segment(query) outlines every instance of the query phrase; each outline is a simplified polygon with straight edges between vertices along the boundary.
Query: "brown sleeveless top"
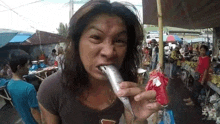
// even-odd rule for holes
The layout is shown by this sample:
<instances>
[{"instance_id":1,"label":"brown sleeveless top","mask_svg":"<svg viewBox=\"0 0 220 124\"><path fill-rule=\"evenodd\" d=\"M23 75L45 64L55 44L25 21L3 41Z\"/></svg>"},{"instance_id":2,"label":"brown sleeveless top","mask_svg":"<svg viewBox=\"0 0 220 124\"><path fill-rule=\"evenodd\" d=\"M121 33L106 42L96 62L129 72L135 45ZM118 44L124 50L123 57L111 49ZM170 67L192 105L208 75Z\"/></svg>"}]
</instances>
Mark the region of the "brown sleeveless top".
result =
<instances>
[{"instance_id":1,"label":"brown sleeveless top","mask_svg":"<svg viewBox=\"0 0 220 124\"><path fill-rule=\"evenodd\" d=\"M75 95L68 92L68 90L64 89L61 85L61 72L57 72L44 80L41 85L38 92L38 99L40 104L47 110L53 114L59 116L62 124L118 124L120 118L124 112L124 107L122 103L118 98L108 107L101 111L95 110L83 105L77 100Z\"/></svg>"}]
</instances>

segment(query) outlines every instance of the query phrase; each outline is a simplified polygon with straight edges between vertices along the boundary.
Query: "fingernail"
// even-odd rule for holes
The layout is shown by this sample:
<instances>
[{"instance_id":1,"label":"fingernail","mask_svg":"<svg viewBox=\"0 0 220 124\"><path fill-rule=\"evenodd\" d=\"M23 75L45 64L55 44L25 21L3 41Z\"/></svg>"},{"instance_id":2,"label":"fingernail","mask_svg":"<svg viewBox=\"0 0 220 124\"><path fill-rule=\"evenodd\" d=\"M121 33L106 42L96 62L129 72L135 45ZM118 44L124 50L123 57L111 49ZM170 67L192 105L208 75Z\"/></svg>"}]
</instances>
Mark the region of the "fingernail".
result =
<instances>
[{"instance_id":1,"label":"fingernail","mask_svg":"<svg viewBox=\"0 0 220 124\"><path fill-rule=\"evenodd\" d=\"M135 101L139 101L140 97L141 96L136 96L134 97Z\"/></svg>"}]
</instances>

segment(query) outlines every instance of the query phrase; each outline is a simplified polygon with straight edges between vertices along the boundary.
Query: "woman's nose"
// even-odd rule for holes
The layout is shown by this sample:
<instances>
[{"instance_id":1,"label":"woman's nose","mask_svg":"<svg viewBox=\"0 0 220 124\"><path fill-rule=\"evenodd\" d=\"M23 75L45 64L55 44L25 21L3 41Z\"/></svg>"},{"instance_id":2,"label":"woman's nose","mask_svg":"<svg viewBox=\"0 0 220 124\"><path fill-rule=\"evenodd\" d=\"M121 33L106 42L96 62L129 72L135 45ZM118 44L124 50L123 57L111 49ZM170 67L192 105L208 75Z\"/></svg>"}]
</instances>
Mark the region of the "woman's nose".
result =
<instances>
[{"instance_id":1,"label":"woman's nose","mask_svg":"<svg viewBox=\"0 0 220 124\"><path fill-rule=\"evenodd\" d=\"M116 53L114 44L107 43L103 45L101 52L101 56L108 58L110 58L114 57Z\"/></svg>"}]
</instances>

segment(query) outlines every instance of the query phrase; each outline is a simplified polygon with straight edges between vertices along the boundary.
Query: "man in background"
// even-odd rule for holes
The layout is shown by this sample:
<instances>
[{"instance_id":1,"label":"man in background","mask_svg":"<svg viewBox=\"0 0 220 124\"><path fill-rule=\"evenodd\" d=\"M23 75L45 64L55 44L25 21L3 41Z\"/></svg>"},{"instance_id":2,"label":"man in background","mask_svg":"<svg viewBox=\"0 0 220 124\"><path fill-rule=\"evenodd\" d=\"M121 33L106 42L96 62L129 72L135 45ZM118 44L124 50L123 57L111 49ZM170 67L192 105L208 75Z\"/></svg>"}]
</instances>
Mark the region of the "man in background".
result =
<instances>
[{"instance_id":1,"label":"man in background","mask_svg":"<svg viewBox=\"0 0 220 124\"><path fill-rule=\"evenodd\" d=\"M7 90L9 93L12 99L13 105L20 115L22 119L25 124L39 124L41 123L41 119L40 114L38 103L36 96L36 91L33 85L27 82L23 81L23 76L28 74L29 68L29 58L30 60L29 54L22 50L17 49L19 50L13 50L10 52L9 59L9 65L12 71L12 78L9 82L7 86Z\"/></svg>"},{"instance_id":2,"label":"man in background","mask_svg":"<svg viewBox=\"0 0 220 124\"><path fill-rule=\"evenodd\" d=\"M56 56L56 50L54 49L53 48L52 52L48 57L48 65L53 66L56 59L57 54Z\"/></svg>"}]
</instances>

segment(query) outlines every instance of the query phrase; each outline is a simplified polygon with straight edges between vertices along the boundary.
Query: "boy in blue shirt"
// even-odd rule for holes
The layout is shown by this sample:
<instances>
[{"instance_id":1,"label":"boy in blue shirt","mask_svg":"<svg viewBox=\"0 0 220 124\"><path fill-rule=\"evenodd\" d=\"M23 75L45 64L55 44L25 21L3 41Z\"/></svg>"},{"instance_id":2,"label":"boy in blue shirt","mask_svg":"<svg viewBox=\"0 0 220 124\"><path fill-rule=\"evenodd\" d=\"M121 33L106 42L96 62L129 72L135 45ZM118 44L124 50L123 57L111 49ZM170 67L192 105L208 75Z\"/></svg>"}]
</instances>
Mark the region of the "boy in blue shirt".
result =
<instances>
[{"instance_id":1,"label":"boy in blue shirt","mask_svg":"<svg viewBox=\"0 0 220 124\"><path fill-rule=\"evenodd\" d=\"M12 78L9 82L7 86L7 90L9 93L12 99L13 105L20 115L22 119L25 124L37 124L41 123L41 118L38 103L36 96L36 91L33 85L27 82L23 81L23 75L27 75L29 70L29 54L22 50L17 49L19 50L14 50L10 52L9 59L9 64L12 71Z\"/></svg>"}]
</instances>

